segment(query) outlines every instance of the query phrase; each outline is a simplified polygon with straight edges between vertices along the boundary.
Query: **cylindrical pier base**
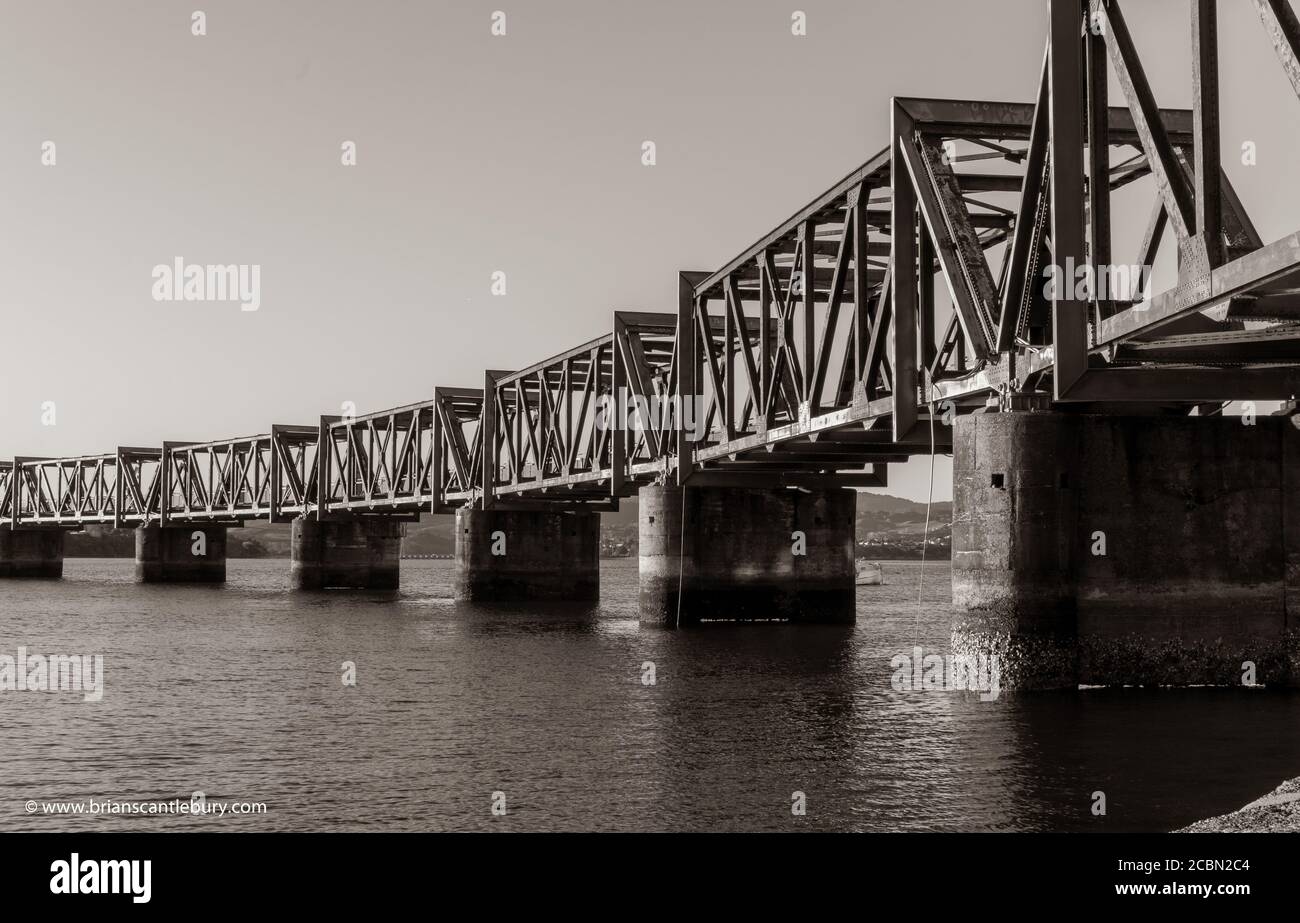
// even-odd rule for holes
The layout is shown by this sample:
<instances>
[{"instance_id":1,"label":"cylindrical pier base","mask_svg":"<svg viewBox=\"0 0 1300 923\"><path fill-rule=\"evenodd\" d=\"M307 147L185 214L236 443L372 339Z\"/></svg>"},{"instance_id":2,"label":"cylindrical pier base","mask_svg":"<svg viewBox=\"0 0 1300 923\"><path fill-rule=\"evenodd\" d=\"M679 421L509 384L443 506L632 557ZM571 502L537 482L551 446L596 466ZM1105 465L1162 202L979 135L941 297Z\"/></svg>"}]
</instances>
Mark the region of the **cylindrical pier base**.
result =
<instances>
[{"instance_id":1,"label":"cylindrical pier base","mask_svg":"<svg viewBox=\"0 0 1300 923\"><path fill-rule=\"evenodd\" d=\"M11 529L3 526L0 530L0 578L31 579L61 579L63 571L64 549L64 531L59 529Z\"/></svg>"},{"instance_id":2,"label":"cylindrical pier base","mask_svg":"<svg viewBox=\"0 0 1300 923\"><path fill-rule=\"evenodd\" d=\"M461 508L456 511L455 553L453 582L456 599L489 602L541 600L593 601L599 599L600 585L599 549L600 514L593 511L520 511Z\"/></svg>"},{"instance_id":3,"label":"cylindrical pier base","mask_svg":"<svg viewBox=\"0 0 1300 923\"><path fill-rule=\"evenodd\" d=\"M961 416L954 427L953 653L997 655L1003 688L1075 688L1079 685L1200 685L1283 684L1294 681L1299 621L1286 603L1300 583L1300 568L1286 566L1300 551L1300 491L1291 472L1300 462L1300 435L1291 419L1169 416L1127 417L1045 412Z\"/></svg>"},{"instance_id":4,"label":"cylindrical pier base","mask_svg":"<svg viewBox=\"0 0 1300 923\"><path fill-rule=\"evenodd\" d=\"M953 653L996 655L1004 688L1040 689L1075 688L1078 684L1077 615L1073 571L1078 552L1076 483L1072 488L1066 468L1078 451L1078 431L1071 419L1060 414L975 414L957 420L953 481L954 499L952 589L955 614L952 637Z\"/></svg>"},{"instance_id":5,"label":"cylindrical pier base","mask_svg":"<svg viewBox=\"0 0 1300 923\"><path fill-rule=\"evenodd\" d=\"M843 489L802 490L757 488L652 486L639 490L640 621L643 625L668 628L697 624L703 621L747 621L778 620L815 623L851 623L856 619L854 553L856 492Z\"/></svg>"},{"instance_id":6,"label":"cylindrical pier base","mask_svg":"<svg viewBox=\"0 0 1300 923\"><path fill-rule=\"evenodd\" d=\"M187 525L163 526L152 524L135 529L135 578L140 583L223 583L226 579L226 556L227 526Z\"/></svg>"},{"instance_id":7,"label":"cylindrical pier base","mask_svg":"<svg viewBox=\"0 0 1300 923\"><path fill-rule=\"evenodd\" d=\"M317 590L335 588L383 590L399 589L400 553L403 524L378 517L371 518L331 519L297 518L291 524L291 574L294 587L301 590Z\"/></svg>"}]
</instances>

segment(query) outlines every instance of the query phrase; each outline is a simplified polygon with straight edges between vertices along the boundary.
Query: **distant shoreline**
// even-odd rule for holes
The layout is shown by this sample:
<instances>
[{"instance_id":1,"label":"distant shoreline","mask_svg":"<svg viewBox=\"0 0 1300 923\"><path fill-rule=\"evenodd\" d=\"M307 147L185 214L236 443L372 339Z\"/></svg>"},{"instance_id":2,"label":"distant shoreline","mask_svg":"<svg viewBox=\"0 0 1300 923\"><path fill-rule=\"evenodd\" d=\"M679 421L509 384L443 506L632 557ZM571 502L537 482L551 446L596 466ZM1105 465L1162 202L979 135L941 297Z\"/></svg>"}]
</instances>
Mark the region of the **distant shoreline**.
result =
<instances>
[{"instance_id":1,"label":"distant shoreline","mask_svg":"<svg viewBox=\"0 0 1300 923\"><path fill-rule=\"evenodd\" d=\"M911 554L879 554L857 555L854 560L887 563L933 563L948 562L950 558L950 549L944 548L940 550L933 550L924 559L919 553ZM134 553L122 554L90 554L65 552L64 560L134 560ZM226 560L290 560L291 556L287 554L272 553L259 555L228 555ZM402 555L400 560L454 560L454 555L449 554ZM633 553L628 555L601 555L600 560L636 560L638 555Z\"/></svg>"}]
</instances>

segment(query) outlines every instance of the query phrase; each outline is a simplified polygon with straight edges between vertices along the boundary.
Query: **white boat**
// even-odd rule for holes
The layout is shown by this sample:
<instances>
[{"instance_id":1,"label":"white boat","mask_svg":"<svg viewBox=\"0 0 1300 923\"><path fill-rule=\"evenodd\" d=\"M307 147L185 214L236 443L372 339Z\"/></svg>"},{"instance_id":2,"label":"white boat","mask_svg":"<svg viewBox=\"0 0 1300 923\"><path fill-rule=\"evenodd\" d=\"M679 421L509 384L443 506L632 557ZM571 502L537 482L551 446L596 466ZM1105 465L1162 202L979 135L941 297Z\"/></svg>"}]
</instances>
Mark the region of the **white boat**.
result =
<instances>
[{"instance_id":1,"label":"white boat","mask_svg":"<svg viewBox=\"0 0 1300 923\"><path fill-rule=\"evenodd\" d=\"M884 584L883 569L879 563L874 562L858 561L857 566L855 584L859 585L872 586Z\"/></svg>"}]
</instances>

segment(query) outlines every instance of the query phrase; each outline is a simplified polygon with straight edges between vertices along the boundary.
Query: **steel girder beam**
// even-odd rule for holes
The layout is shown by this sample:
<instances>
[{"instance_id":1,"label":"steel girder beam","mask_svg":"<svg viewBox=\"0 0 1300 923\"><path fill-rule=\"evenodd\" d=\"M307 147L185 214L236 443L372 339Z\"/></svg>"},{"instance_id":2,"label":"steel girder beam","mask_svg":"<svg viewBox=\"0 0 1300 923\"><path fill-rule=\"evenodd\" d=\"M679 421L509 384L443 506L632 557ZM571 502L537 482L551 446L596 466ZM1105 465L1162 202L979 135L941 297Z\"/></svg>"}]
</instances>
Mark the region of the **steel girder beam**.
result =
<instances>
[{"instance_id":1,"label":"steel girder beam","mask_svg":"<svg viewBox=\"0 0 1300 923\"><path fill-rule=\"evenodd\" d=\"M1115 352L1114 361L1150 362L1201 363L1209 365L1240 365L1276 362L1300 362L1300 326L1287 324L1267 328L1173 335L1146 342L1131 342L1120 345Z\"/></svg>"},{"instance_id":2,"label":"steel girder beam","mask_svg":"<svg viewBox=\"0 0 1300 923\"><path fill-rule=\"evenodd\" d=\"M1198 287L1199 298L1187 299L1184 290L1177 289L1162 293L1102 321L1096 335L1096 347L1101 348L1143 336L1188 314L1220 308L1226 309L1229 301L1242 296L1256 297L1264 300L1276 297L1289 297L1300 290L1300 232L1295 232L1258 250L1213 269Z\"/></svg>"},{"instance_id":3,"label":"steel girder beam","mask_svg":"<svg viewBox=\"0 0 1300 923\"><path fill-rule=\"evenodd\" d=\"M1028 141L1031 135L1036 103L897 97L894 102L912 122L929 133L950 138L994 138L1017 141ZM1140 146L1140 133L1134 116L1127 108L1112 106L1109 110L1109 130L1112 145ZM1159 119L1175 144L1190 144L1192 140L1192 112L1188 109L1160 109ZM1080 14L1080 40L1082 40L1082 8Z\"/></svg>"},{"instance_id":4,"label":"steel girder beam","mask_svg":"<svg viewBox=\"0 0 1300 923\"><path fill-rule=\"evenodd\" d=\"M1288 400L1300 393L1300 366L1288 365L1235 368L1179 367L1149 368L1114 368L1093 370L1080 383L1076 400L1091 402L1170 402L1190 404L1224 402L1230 400Z\"/></svg>"},{"instance_id":5,"label":"steel girder beam","mask_svg":"<svg viewBox=\"0 0 1300 923\"><path fill-rule=\"evenodd\" d=\"M898 141L926 230L935 246L943 276L948 281L950 293L967 342L971 345L976 361L984 361L990 354L995 341L994 316L998 294L981 245L969 220L966 203L961 197L953 171L933 142L915 139L904 133ZM895 196L905 180L901 176L894 184Z\"/></svg>"},{"instance_id":6,"label":"steel girder beam","mask_svg":"<svg viewBox=\"0 0 1300 923\"><path fill-rule=\"evenodd\" d=\"M1297 95L1300 96L1300 22L1289 4L1288 0L1253 0L1254 4L1283 67L1285 73Z\"/></svg>"}]
</instances>

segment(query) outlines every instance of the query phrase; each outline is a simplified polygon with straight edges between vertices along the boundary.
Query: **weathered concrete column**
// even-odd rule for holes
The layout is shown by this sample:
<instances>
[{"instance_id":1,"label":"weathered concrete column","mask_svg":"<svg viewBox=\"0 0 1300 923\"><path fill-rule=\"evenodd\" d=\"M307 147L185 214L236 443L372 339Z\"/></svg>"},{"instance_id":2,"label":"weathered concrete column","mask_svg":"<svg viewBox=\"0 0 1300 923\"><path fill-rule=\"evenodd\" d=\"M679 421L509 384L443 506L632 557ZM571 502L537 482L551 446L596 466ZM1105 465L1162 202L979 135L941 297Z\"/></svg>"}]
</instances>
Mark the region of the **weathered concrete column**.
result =
<instances>
[{"instance_id":1,"label":"weathered concrete column","mask_svg":"<svg viewBox=\"0 0 1300 923\"><path fill-rule=\"evenodd\" d=\"M154 524L138 527L135 531L135 578L140 583L220 583L226 581L226 557L227 527L195 524L161 526Z\"/></svg>"},{"instance_id":2,"label":"weathered concrete column","mask_svg":"<svg viewBox=\"0 0 1300 923\"><path fill-rule=\"evenodd\" d=\"M317 590L335 588L384 590L397 590L400 585L400 551L403 528L401 523L380 516L332 519L297 518L291 523L291 574L294 587L301 590Z\"/></svg>"},{"instance_id":3,"label":"weathered concrete column","mask_svg":"<svg viewBox=\"0 0 1300 923\"><path fill-rule=\"evenodd\" d=\"M0 527L0 578L61 579L63 571L64 549L64 531L59 529L20 529L13 530L8 527Z\"/></svg>"},{"instance_id":4,"label":"weathered concrete column","mask_svg":"<svg viewBox=\"0 0 1300 923\"><path fill-rule=\"evenodd\" d=\"M696 624L705 620L737 621L784 620L799 622L852 623L856 618L854 556L856 492L843 489L796 490L719 487L685 488L685 508L682 488L654 486L639 490L640 621L643 625L668 628Z\"/></svg>"},{"instance_id":5,"label":"weathered concrete column","mask_svg":"<svg viewBox=\"0 0 1300 923\"><path fill-rule=\"evenodd\" d=\"M1294 681L1300 608L1300 433L1289 418L1259 417L1250 426L1233 417L1121 417L1047 412L974 415L960 418L954 430L953 652L999 655L1003 688L1073 688L1079 685L1240 685L1253 663L1256 683L1279 684Z\"/></svg>"},{"instance_id":6,"label":"weathered concrete column","mask_svg":"<svg viewBox=\"0 0 1300 923\"><path fill-rule=\"evenodd\" d=\"M600 585L599 549L600 514L593 511L526 511L482 510L462 507L456 511L455 551L453 585L456 599L482 601L525 601L534 599L591 601L599 599Z\"/></svg>"},{"instance_id":7,"label":"weathered concrete column","mask_svg":"<svg viewBox=\"0 0 1300 923\"><path fill-rule=\"evenodd\" d=\"M953 652L997 654L1002 672L1002 684L1030 688L1075 688L1078 684L1077 616L1073 572L1077 553L1077 476L1071 488L1068 471L1078 450L1077 418L1056 414L1020 413L959 417L954 430L952 557L952 593L957 615L953 628Z\"/></svg>"}]
</instances>

